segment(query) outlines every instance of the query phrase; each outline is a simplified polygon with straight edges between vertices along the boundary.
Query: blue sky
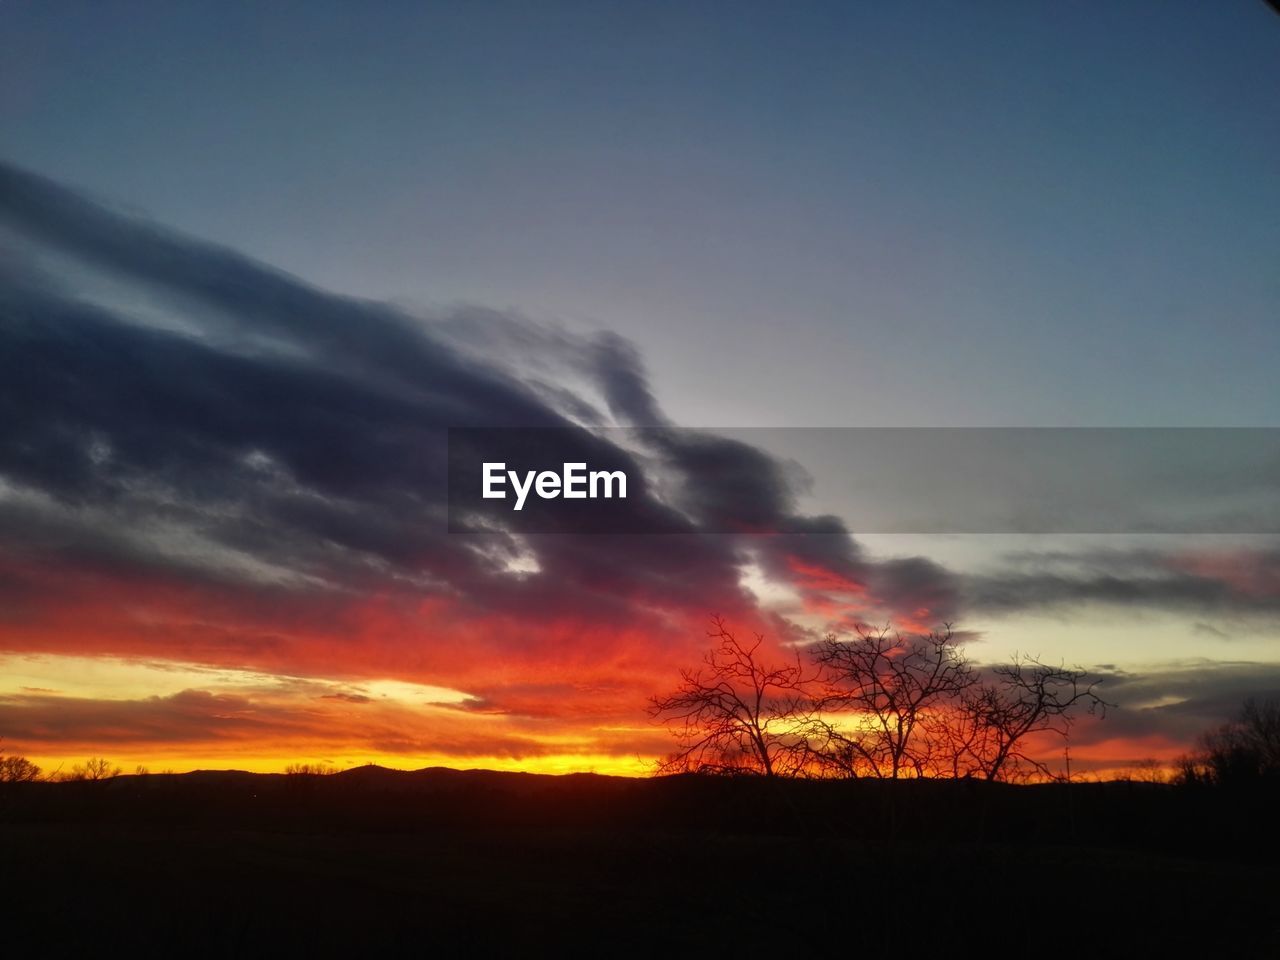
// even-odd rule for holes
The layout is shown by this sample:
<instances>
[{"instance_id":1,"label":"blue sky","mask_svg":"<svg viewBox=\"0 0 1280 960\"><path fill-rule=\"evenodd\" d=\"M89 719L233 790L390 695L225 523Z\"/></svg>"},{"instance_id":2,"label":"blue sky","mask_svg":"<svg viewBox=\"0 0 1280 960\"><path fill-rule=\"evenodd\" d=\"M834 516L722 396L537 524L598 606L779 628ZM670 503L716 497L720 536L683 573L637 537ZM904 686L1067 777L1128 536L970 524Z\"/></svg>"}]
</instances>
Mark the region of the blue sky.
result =
<instances>
[{"instance_id":1,"label":"blue sky","mask_svg":"<svg viewBox=\"0 0 1280 960\"><path fill-rule=\"evenodd\" d=\"M709 425L1272 425L1280 409L1271 371L1280 348L1280 273L1273 266L1280 239L1280 111L1280 22L1262 2L1065 5L936 3L910 7L863 4L485 4L381 4L375 13L346 4L6 5L1 119L9 159L196 234L225 242L327 287L418 304L481 303L585 328L614 329L641 345L658 393L678 421Z\"/></svg>"}]
</instances>

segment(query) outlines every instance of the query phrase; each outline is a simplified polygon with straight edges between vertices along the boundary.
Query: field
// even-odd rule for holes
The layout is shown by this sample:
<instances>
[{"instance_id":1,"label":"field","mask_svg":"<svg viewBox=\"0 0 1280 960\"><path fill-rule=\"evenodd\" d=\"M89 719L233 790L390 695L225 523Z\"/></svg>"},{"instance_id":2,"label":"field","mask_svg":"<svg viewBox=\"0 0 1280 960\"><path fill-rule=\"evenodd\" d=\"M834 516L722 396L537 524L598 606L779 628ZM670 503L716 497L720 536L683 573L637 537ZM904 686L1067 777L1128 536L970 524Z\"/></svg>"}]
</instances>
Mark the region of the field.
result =
<instances>
[{"instance_id":1,"label":"field","mask_svg":"<svg viewBox=\"0 0 1280 960\"><path fill-rule=\"evenodd\" d=\"M982 947L1000 952L1153 950L1192 947L1222 955L1265 955L1280 947L1275 831L1263 799L1134 783L1013 786L972 782L770 782L757 779L556 777L434 770L407 773L365 768L331 776L211 773L122 777L102 782L16 785L0 799L8 941L54 955L114 948L230 957L261 952L408 949L461 953L577 946L600 951L651 954L772 950L787 955L817 955L831 945L853 952L936 951Z\"/></svg>"}]
</instances>

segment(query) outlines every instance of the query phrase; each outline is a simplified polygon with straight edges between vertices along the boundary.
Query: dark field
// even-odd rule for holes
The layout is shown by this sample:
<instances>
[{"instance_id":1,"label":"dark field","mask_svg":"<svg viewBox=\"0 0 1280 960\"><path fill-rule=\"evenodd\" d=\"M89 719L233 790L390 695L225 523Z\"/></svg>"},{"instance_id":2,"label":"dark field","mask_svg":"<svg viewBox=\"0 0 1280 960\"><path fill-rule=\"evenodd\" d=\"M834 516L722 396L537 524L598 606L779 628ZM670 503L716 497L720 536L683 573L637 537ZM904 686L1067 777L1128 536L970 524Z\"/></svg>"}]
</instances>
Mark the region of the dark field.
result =
<instances>
[{"instance_id":1,"label":"dark field","mask_svg":"<svg viewBox=\"0 0 1280 960\"><path fill-rule=\"evenodd\" d=\"M0 794L1 892L7 943L46 955L128 950L182 956L404 949L422 953L560 950L576 945L604 953L779 952L787 956L839 952L1109 953L1174 949L1237 956L1280 956L1280 919L1274 798L1134 783L1015 786L969 782L768 782L754 779L553 777L439 770L403 773L366 768L326 777L212 773L123 777L104 782L12 785Z\"/></svg>"}]
</instances>

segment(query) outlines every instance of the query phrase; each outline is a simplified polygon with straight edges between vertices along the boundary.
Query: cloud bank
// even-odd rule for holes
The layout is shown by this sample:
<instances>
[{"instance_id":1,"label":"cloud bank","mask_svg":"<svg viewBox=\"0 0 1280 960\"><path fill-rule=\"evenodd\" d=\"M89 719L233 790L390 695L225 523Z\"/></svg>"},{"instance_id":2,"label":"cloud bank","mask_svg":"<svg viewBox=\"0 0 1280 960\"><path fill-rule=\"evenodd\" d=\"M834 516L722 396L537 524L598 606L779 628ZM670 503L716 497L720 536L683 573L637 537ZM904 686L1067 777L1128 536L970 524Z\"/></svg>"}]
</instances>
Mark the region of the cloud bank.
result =
<instances>
[{"instance_id":1,"label":"cloud bank","mask_svg":"<svg viewBox=\"0 0 1280 960\"><path fill-rule=\"evenodd\" d=\"M634 731L645 700L701 654L707 617L717 613L780 644L806 638L818 621L837 626L886 618L909 630L977 614L1095 601L1274 613L1280 596L1279 553L1260 554L1249 573L1229 557L1150 555L1039 559L1033 566L985 576L959 575L924 557L871 558L838 517L805 515L795 468L757 447L706 432L672 431L641 451L613 444L604 426L669 426L635 346L614 333L579 334L508 313L470 307L421 316L391 305L333 294L238 254L118 212L28 171L0 164L0 600L0 648L40 656L80 654L154 658L333 679L394 678L464 691L472 699L432 718L441 731L482 715L518 718L523 726L492 741L528 756L554 749L605 754L652 751L654 735ZM623 505L637 523L672 531L661 536L518 534L487 521L467 535L447 532L445 433L449 427L557 427L575 453L667 477L668 487L643 487ZM97 730L151 730L158 741L172 736L294 740L325 726L339 701L268 708L247 695L190 691L134 701L51 703L49 695L0 691L0 723L29 739L85 745ZM770 609L743 584L748 569L797 596L797 610ZM370 726L369 741L419 752L430 736L397 737L390 723ZM475 729L439 740L476 747Z\"/></svg>"}]
</instances>

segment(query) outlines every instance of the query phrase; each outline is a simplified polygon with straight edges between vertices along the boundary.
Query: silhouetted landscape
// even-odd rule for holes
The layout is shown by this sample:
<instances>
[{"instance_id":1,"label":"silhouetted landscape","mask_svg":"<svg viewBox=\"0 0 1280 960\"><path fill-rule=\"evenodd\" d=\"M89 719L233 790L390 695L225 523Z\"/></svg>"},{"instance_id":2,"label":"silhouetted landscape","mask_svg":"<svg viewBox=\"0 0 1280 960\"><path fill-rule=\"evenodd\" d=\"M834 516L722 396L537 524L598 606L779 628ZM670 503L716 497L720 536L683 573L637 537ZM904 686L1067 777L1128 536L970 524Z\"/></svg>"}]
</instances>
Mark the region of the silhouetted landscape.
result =
<instances>
[{"instance_id":1,"label":"silhouetted landscape","mask_svg":"<svg viewBox=\"0 0 1280 960\"><path fill-rule=\"evenodd\" d=\"M1280 957L1280 288L1274 263L1280 244L1280 3L994 4L515 2L321 3L0 3L0 917L0 960L12 957L731 957Z\"/></svg>"},{"instance_id":2,"label":"silhouetted landscape","mask_svg":"<svg viewBox=\"0 0 1280 960\"><path fill-rule=\"evenodd\" d=\"M7 784L0 798L9 935L34 948L56 952L91 951L102 945L228 956L247 949L492 949L579 943L601 949L798 949L829 941L866 950L989 942L1011 951L1035 944L1143 949L1192 945L1230 955L1259 955L1280 945L1276 863L1280 842L1271 791L1128 782L1015 785L972 780L820 781L690 775L640 779L582 775L555 776L433 769L403 772L368 766L330 775L209 772L121 776L106 780Z\"/></svg>"}]
</instances>

